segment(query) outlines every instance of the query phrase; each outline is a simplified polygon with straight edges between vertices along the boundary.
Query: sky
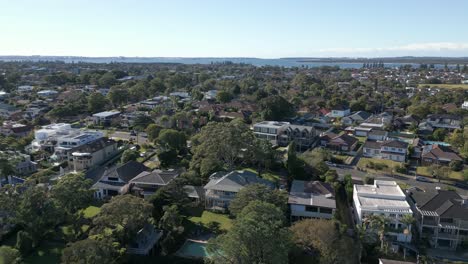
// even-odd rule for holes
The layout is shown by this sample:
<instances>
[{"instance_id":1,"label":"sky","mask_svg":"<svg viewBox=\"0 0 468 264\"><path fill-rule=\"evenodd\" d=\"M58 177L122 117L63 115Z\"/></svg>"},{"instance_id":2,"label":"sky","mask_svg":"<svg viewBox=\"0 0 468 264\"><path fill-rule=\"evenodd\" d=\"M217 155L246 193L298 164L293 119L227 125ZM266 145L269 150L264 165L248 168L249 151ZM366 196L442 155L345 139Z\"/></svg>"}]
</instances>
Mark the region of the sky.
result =
<instances>
[{"instance_id":1,"label":"sky","mask_svg":"<svg viewBox=\"0 0 468 264\"><path fill-rule=\"evenodd\" d=\"M468 1L464 0L341 0L184 0L5 0L0 0L0 55L45 55L107 57L111 56L168 57L248 57L269 58L292 57L341 57L430 56L468 56Z\"/></svg>"}]
</instances>

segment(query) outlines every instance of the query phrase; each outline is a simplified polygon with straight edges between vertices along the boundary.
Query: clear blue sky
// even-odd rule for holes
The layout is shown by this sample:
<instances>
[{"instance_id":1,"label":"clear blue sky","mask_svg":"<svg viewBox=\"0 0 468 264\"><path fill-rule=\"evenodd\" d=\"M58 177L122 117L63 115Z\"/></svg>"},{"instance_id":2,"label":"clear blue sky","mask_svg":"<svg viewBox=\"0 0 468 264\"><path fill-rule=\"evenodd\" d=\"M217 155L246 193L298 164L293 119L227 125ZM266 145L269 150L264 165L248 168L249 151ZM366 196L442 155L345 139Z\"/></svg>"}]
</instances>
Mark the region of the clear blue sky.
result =
<instances>
[{"instance_id":1,"label":"clear blue sky","mask_svg":"<svg viewBox=\"0 0 468 264\"><path fill-rule=\"evenodd\" d=\"M361 0L329 0L319 1L311 0L269 1L257 0L151 0L0 0L0 55L64 55L87 56L143 56L176 57L249 57L270 58L300 56L397 56L407 55L468 56L468 0Z\"/></svg>"}]
</instances>

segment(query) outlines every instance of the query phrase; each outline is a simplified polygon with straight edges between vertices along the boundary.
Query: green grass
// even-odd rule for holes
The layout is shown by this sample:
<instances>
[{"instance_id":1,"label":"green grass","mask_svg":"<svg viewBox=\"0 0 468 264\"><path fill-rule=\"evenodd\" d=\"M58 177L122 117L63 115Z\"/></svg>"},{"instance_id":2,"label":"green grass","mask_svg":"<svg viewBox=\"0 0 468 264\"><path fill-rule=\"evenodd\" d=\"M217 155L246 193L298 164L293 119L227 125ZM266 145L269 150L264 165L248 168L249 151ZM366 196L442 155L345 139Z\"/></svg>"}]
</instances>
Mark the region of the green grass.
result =
<instances>
[{"instance_id":1,"label":"green grass","mask_svg":"<svg viewBox=\"0 0 468 264\"><path fill-rule=\"evenodd\" d=\"M446 169L450 171L449 172L448 178L453 180L464 181L463 171L462 173L461 171L459 172L453 171L448 168ZM417 167L417 174L420 175L428 177L432 177L432 173L430 171L429 167L425 166L419 166L421 167Z\"/></svg>"},{"instance_id":2,"label":"green grass","mask_svg":"<svg viewBox=\"0 0 468 264\"><path fill-rule=\"evenodd\" d=\"M419 83L418 88L427 88L425 87L434 88L453 89L468 89L468 84L420 84Z\"/></svg>"},{"instance_id":3,"label":"green grass","mask_svg":"<svg viewBox=\"0 0 468 264\"><path fill-rule=\"evenodd\" d=\"M356 136L354 137L356 138L360 141L358 142L365 143L367 139L367 137L357 136Z\"/></svg>"},{"instance_id":4,"label":"green grass","mask_svg":"<svg viewBox=\"0 0 468 264\"><path fill-rule=\"evenodd\" d=\"M278 183L281 178L281 176L273 172L267 171L263 171L261 175L261 178L271 181L275 183ZM239 170L242 170L249 171L254 173L258 175L258 171L252 168L243 168Z\"/></svg>"},{"instance_id":5,"label":"green grass","mask_svg":"<svg viewBox=\"0 0 468 264\"><path fill-rule=\"evenodd\" d=\"M83 210L84 216L84 217L88 219L92 218L99 213L101 209L98 207L94 206L91 206L87 207L87 208Z\"/></svg>"},{"instance_id":6,"label":"green grass","mask_svg":"<svg viewBox=\"0 0 468 264\"><path fill-rule=\"evenodd\" d=\"M199 217L195 216L189 217L189 221L190 221L194 223L201 223L206 226L207 225L211 222L215 222L219 223L221 229L228 231L232 226L232 219L229 218L228 215L224 214L220 214L207 211L203 211L202 215Z\"/></svg>"},{"instance_id":7,"label":"green grass","mask_svg":"<svg viewBox=\"0 0 468 264\"><path fill-rule=\"evenodd\" d=\"M62 251L65 246L65 244L61 243L42 243L35 251L24 259L24 263L29 264L47 264L60 263L60 258Z\"/></svg>"},{"instance_id":8,"label":"green grass","mask_svg":"<svg viewBox=\"0 0 468 264\"><path fill-rule=\"evenodd\" d=\"M367 165L371 162L373 162L375 164L384 164L389 168L384 168L384 169L380 171L386 171L390 172L392 169L402 165L403 163L396 162L391 160L379 159L367 158L361 157L357 165L357 167L369 170L373 170L369 168L367 168ZM379 170L374 170L377 171Z\"/></svg>"}]
</instances>

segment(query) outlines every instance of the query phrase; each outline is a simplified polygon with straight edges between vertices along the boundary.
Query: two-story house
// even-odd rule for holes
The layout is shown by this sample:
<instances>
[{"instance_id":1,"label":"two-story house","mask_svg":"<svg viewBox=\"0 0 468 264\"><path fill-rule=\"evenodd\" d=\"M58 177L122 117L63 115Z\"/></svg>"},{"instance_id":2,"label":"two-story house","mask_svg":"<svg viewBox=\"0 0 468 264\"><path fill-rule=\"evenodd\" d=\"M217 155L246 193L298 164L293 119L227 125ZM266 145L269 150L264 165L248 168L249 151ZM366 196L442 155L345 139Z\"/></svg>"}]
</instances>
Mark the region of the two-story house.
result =
<instances>
[{"instance_id":1,"label":"two-story house","mask_svg":"<svg viewBox=\"0 0 468 264\"><path fill-rule=\"evenodd\" d=\"M408 143L396 140L379 141L367 140L363 147L363 156L367 157L384 159L389 160L400 162L405 162L406 160L408 145Z\"/></svg>"},{"instance_id":2,"label":"two-story house","mask_svg":"<svg viewBox=\"0 0 468 264\"><path fill-rule=\"evenodd\" d=\"M289 194L288 203L290 207L290 215L291 221L301 220L305 218L324 219L331 219L336 209L335 193L333 187L327 183L316 181L307 181L293 180Z\"/></svg>"},{"instance_id":3,"label":"two-story house","mask_svg":"<svg viewBox=\"0 0 468 264\"><path fill-rule=\"evenodd\" d=\"M152 195L160 188L167 185L172 181L179 176L182 170L177 170L173 169L165 170L156 169L152 171L144 171L139 174L129 181L129 184L123 187L124 188L128 188L128 192L136 193L140 196L144 198L150 197ZM122 189L121 192L125 192Z\"/></svg>"},{"instance_id":4,"label":"two-story house","mask_svg":"<svg viewBox=\"0 0 468 264\"><path fill-rule=\"evenodd\" d=\"M412 227L408 227L400 220L406 215L412 216L413 213L409 204L406 200L406 195L401 189L395 181L389 181L375 180L373 185L354 185L353 199L354 215L357 223L360 224L366 223L371 215L378 215L385 216L389 221L388 226L391 230L385 234L396 237L397 241L406 242L411 241L411 233L405 232L401 229L405 228L409 229Z\"/></svg>"},{"instance_id":5,"label":"two-story house","mask_svg":"<svg viewBox=\"0 0 468 264\"><path fill-rule=\"evenodd\" d=\"M98 179L93 185L91 189L95 190L94 196L98 199L102 199L110 196L114 196L120 194L122 190L122 187L129 183L131 179L132 179L142 172L150 170L147 167L140 163L135 161L130 161L125 164L106 169L101 176L97 175Z\"/></svg>"},{"instance_id":6,"label":"two-story house","mask_svg":"<svg viewBox=\"0 0 468 264\"><path fill-rule=\"evenodd\" d=\"M360 124L370 117L372 114L368 112L364 111L359 111L357 112L352 114L348 116L343 117L341 120L341 122L345 125L349 125Z\"/></svg>"},{"instance_id":7,"label":"two-story house","mask_svg":"<svg viewBox=\"0 0 468 264\"><path fill-rule=\"evenodd\" d=\"M461 245L462 242L468 240L468 201L462 198L459 194L454 191L436 190L428 191L411 191L409 194L409 200L414 211L417 225L418 231L423 238L428 238L432 247L437 248L454 250Z\"/></svg>"},{"instance_id":8,"label":"two-story house","mask_svg":"<svg viewBox=\"0 0 468 264\"><path fill-rule=\"evenodd\" d=\"M70 149L70 153L71 159L73 163L73 167L75 171L81 171L90 169L95 167L116 156L118 152L118 146L117 142L111 139L105 138L102 138L92 141L78 147Z\"/></svg>"},{"instance_id":9,"label":"two-story house","mask_svg":"<svg viewBox=\"0 0 468 264\"><path fill-rule=\"evenodd\" d=\"M342 105L338 105L334 107L333 107L328 115L331 117L335 118L339 118L344 117L350 115L350 108L346 106Z\"/></svg>"},{"instance_id":10,"label":"two-story house","mask_svg":"<svg viewBox=\"0 0 468 264\"><path fill-rule=\"evenodd\" d=\"M118 111L106 111L104 112L96 113L92 115L93 123L96 125L105 126L109 126L113 120L117 119L120 115L121 113Z\"/></svg>"},{"instance_id":11,"label":"two-story house","mask_svg":"<svg viewBox=\"0 0 468 264\"><path fill-rule=\"evenodd\" d=\"M296 125L292 125L288 122L264 121L253 125L254 135L258 138L265 139L270 141L274 145L283 146L287 146L290 142L295 141L297 149L303 150L308 149L314 145L317 139L317 135L315 127L310 126Z\"/></svg>"},{"instance_id":12,"label":"two-story house","mask_svg":"<svg viewBox=\"0 0 468 264\"><path fill-rule=\"evenodd\" d=\"M274 184L270 181L260 178L257 174L250 171L242 171L220 172L215 173L210 176L210 181L204 186L205 194L205 208L212 210L224 210L228 209L230 203L241 189L252 184L262 184L274 189Z\"/></svg>"}]
</instances>

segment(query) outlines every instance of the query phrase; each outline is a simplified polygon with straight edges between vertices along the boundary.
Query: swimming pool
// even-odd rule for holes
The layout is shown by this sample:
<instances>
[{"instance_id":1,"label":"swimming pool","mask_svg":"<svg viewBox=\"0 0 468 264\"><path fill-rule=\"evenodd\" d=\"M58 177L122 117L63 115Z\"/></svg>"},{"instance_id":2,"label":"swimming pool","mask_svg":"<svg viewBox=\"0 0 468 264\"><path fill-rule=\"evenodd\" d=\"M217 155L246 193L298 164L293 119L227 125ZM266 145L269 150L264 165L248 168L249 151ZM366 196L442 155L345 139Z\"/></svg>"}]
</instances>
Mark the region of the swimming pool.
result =
<instances>
[{"instance_id":1,"label":"swimming pool","mask_svg":"<svg viewBox=\"0 0 468 264\"><path fill-rule=\"evenodd\" d=\"M205 242L198 241L187 239L180 249L177 251L176 255L187 258L203 258L208 257L210 256L206 248L207 243Z\"/></svg>"}]
</instances>

